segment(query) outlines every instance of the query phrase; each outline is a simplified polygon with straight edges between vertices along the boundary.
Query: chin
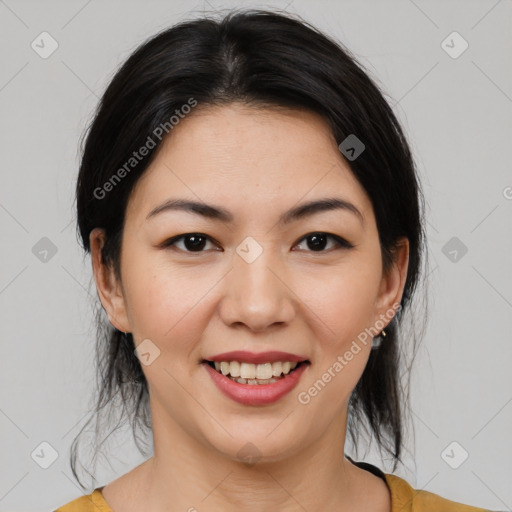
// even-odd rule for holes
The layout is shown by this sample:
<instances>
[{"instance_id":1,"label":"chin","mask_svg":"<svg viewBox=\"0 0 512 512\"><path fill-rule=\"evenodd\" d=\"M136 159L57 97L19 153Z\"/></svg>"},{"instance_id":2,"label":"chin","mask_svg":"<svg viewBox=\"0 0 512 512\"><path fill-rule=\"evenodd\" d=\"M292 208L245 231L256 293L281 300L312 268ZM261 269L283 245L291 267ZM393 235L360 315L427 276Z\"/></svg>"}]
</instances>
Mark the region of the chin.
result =
<instances>
[{"instance_id":1,"label":"chin","mask_svg":"<svg viewBox=\"0 0 512 512\"><path fill-rule=\"evenodd\" d=\"M269 437L269 433L275 428L276 423L274 420L273 427L256 432L253 428L252 435L245 431L244 435L229 437L228 435L223 437L222 442L215 442L215 440L210 440L212 447L227 459L232 461L239 462L248 467L265 465L284 461L293 456L300 453L302 443L297 440L291 444L292 438L288 435L279 435L275 430Z\"/></svg>"}]
</instances>

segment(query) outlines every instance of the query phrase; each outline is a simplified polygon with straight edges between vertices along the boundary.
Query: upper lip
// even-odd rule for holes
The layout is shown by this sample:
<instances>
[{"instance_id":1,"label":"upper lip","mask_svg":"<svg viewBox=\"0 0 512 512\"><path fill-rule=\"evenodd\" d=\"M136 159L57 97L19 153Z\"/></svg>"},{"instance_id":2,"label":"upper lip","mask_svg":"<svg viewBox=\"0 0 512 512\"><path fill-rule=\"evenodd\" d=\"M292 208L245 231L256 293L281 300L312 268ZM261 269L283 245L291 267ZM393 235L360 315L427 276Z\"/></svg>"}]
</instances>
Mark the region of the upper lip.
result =
<instances>
[{"instance_id":1,"label":"upper lip","mask_svg":"<svg viewBox=\"0 0 512 512\"><path fill-rule=\"evenodd\" d=\"M279 351L270 351L258 353L254 353L249 351L242 351L234 351L226 352L207 358L206 361L215 361L219 362L234 361L258 364L281 361L299 362L306 361L307 357L290 353Z\"/></svg>"}]
</instances>

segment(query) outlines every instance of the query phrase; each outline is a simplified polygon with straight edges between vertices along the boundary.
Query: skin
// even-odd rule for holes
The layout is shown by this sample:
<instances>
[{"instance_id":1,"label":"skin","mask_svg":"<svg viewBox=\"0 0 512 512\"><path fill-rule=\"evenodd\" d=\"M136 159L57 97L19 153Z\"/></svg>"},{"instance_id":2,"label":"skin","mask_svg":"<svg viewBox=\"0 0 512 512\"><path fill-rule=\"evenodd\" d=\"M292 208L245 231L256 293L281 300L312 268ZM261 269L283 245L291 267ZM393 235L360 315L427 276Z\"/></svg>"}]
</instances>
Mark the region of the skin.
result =
<instances>
[{"instance_id":1,"label":"skin","mask_svg":"<svg viewBox=\"0 0 512 512\"><path fill-rule=\"evenodd\" d=\"M198 110L178 123L131 194L127 208L121 251L121 281L116 281L112 270L101 263L100 254L105 234L98 227L90 235L93 269L99 296L113 326L133 334L136 345L149 338L161 352L149 366L142 366L149 385L155 456L103 488L103 496L115 512L189 510L266 512L271 511L362 510L391 511L390 495L385 482L339 455L344 452L349 397L362 374L370 354L371 340L306 406L298 402L297 393L308 389L349 348L357 336L400 302L407 273L409 244L403 239L391 272L383 274L377 228L371 202L351 171L325 121L315 113L297 110L261 110L237 104ZM249 407L230 400L219 391L199 361L219 353L237 349L258 352L278 350L306 356L312 362L296 388L274 404ZM281 214L299 203L334 196L349 200L362 212L364 224L348 211L338 210L317 213L283 227L276 223ZM221 206L232 212L235 222L227 223L182 211L168 211L146 221L147 213L170 198L184 198ZM202 233L210 237L200 252L187 251L183 238L174 247L160 247L168 238L187 233ZM250 265L236 253L236 247L249 235L261 245L263 253ZM355 246L347 250L330 238L319 252L304 236L314 231L336 234ZM258 464L245 465L236 454L248 441L258 448Z\"/></svg>"}]
</instances>

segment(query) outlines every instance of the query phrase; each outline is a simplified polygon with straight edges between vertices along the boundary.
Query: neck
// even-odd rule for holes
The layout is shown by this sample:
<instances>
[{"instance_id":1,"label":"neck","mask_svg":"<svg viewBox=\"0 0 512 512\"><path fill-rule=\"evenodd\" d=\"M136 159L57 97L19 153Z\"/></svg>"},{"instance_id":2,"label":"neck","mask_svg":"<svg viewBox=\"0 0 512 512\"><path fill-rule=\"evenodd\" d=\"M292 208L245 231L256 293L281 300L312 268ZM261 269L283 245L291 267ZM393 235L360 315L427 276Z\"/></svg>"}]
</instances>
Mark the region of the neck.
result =
<instances>
[{"instance_id":1,"label":"neck","mask_svg":"<svg viewBox=\"0 0 512 512\"><path fill-rule=\"evenodd\" d=\"M137 468L137 488L146 509L160 512L171 510L167 504L172 504L172 510L194 511L207 509L212 512L238 512L241 508L246 512L267 512L271 510L290 511L317 510L329 507L340 510L351 510L364 505L361 478L367 472L356 467L344 457L344 449L346 426L346 414L331 423L326 433L316 432L319 441L315 443L298 442L296 447L286 453L279 453L278 447L267 443L271 436L267 436L265 447L272 447L266 452L273 456L267 456L245 440L231 439L231 445L244 447L245 452L257 459L255 463L244 463L237 449L231 454L221 453L196 432L192 435L164 414L158 414L153 417L167 420L153 422L153 430L155 451L154 456Z\"/></svg>"}]
</instances>

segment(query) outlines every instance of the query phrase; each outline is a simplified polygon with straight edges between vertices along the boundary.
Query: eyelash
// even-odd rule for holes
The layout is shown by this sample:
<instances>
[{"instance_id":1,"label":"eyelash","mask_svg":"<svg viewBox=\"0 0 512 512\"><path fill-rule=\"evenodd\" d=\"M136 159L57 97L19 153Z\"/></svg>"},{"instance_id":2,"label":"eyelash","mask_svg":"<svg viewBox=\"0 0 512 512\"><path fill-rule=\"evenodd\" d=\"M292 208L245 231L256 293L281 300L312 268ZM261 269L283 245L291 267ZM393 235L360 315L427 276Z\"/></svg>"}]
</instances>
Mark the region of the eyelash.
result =
<instances>
[{"instance_id":1,"label":"eyelash","mask_svg":"<svg viewBox=\"0 0 512 512\"><path fill-rule=\"evenodd\" d=\"M299 239L298 243L299 243L311 236L316 235L323 235L335 241L338 245L338 249L350 249L355 247L344 239L334 234L323 232L310 232ZM161 248L169 248L175 246L176 242L189 236L197 236L204 238L213 243L217 243L212 238L205 234L192 232L193 233L187 233L173 237L167 240L160 245ZM191 251L184 249L179 249L186 253L193 254L200 254L206 252L205 250L195 251ZM306 252L321 253L331 252L330 250L310 251L312 250Z\"/></svg>"}]
</instances>

